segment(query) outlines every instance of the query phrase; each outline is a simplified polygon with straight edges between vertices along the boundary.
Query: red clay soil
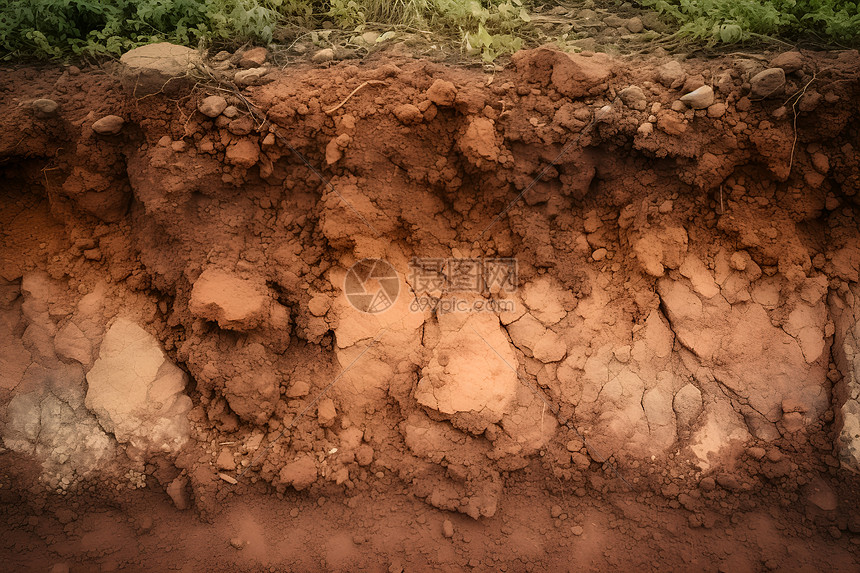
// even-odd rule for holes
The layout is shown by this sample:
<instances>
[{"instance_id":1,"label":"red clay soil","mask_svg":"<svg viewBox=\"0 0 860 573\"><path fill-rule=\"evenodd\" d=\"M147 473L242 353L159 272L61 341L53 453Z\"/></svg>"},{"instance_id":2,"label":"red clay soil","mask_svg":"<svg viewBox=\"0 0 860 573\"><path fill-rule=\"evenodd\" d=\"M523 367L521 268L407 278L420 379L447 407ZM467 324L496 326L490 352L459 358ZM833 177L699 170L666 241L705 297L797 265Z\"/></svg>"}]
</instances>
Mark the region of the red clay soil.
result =
<instances>
[{"instance_id":1,"label":"red clay soil","mask_svg":"<svg viewBox=\"0 0 860 573\"><path fill-rule=\"evenodd\" d=\"M860 396L860 328L860 85L857 52L686 61L620 60L540 49L520 52L505 69L491 74L400 57L274 70L242 90L225 81L181 82L167 93L142 95L119 64L95 68L7 68L0 75L0 454L0 552L9 570L480 571L562 570L857 571L860 566L860 440L852 434ZM516 288L455 289L423 284L410 260L516 260ZM384 259L397 271L397 298L381 313L362 313L343 292L348 270L361 259ZM426 295L492 305L490 312L415 305Z\"/></svg>"}]
</instances>

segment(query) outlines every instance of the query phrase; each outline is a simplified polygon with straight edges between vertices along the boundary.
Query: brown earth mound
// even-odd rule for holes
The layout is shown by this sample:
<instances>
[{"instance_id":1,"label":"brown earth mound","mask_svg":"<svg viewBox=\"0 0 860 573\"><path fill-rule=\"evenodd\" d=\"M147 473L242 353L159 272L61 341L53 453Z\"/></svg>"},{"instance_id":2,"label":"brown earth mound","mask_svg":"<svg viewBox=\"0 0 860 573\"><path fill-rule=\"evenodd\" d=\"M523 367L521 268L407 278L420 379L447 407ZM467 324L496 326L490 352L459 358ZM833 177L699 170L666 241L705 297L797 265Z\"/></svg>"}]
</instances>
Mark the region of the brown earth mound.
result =
<instances>
[{"instance_id":1,"label":"brown earth mound","mask_svg":"<svg viewBox=\"0 0 860 573\"><path fill-rule=\"evenodd\" d=\"M492 74L397 57L328 67L234 70L165 45L102 70L8 68L0 79L0 182L0 417L4 556L17 567L66 569L415 570L631 569L645 566L689 570L856 570L860 548L860 194L860 58L856 52L678 62L628 61L542 49L519 52L508 69Z\"/></svg>"}]
</instances>

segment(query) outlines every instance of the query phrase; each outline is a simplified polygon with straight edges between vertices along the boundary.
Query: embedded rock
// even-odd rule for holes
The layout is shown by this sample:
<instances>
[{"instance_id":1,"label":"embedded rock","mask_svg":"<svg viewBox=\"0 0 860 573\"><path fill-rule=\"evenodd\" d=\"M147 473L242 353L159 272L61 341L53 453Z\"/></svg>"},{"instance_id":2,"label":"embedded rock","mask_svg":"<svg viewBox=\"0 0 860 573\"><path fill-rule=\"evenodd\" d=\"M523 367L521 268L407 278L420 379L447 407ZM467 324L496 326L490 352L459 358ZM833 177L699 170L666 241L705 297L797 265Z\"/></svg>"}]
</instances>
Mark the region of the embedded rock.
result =
<instances>
[{"instance_id":1,"label":"embedded rock","mask_svg":"<svg viewBox=\"0 0 860 573\"><path fill-rule=\"evenodd\" d=\"M488 425L499 421L506 412L514 397L518 383L516 374L517 360L512 348L499 323L498 317L494 314L485 312L466 313L450 312L439 316L440 340L433 349L431 359L424 369L415 394L417 401L427 407L447 415L475 433L483 432Z\"/></svg>"},{"instance_id":2,"label":"embedded rock","mask_svg":"<svg viewBox=\"0 0 860 573\"><path fill-rule=\"evenodd\" d=\"M765 98L780 94L786 82L785 71L783 68L769 68L757 74L750 79L750 87L751 95L757 98Z\"/></svg>"},{"instance_id":3,"label":"embedded rock","mask_svg":"<svg viewBox=\"0 0 860 573\"><path fill-rule=\"evenodd\" d=\"M87 375L88 389L86 396L86 407L95 414L101 426L121 443L128 443L142 453L175 452L183 446L189 437L189 426L185 416L191 407L191 401L184 393L187 378L185 373L168 359L156 338L133 322L120 318L113 323L106 333L99 352L99 357Z\"/></svg>"},{"instance_id":4,"label":"embedded rock","mask_svg":"<svg viewBox=\"0 0 860 573\"><path fill-rule=\"evenodd\" d=\"M220 115L227 107L227 102L222 96L212 95L203 99L198 106L198 110L204 115L211 118L214 118Z\"/></svg>"},{"instance_id":5,"label":"embedded rock","mask_svg":"<svg viewBox=\"0 0 860 573\"><path fill-rule=\"evenodd\" d=\"M290 462L281 469L279 477L284 484L290 485L297 490L301 491L313 484L317 477L317 470L313 455L305 454Z\"/></svg>"},{"instance_id":6,"label":"embedded rock","mask_svg":"<svg viewBox=\"0 0 860 573\"><path fill-rule=\"evenodd\" d=\"M218 323L221 328L243 332L258 327L268 316L271 303L271 299L263 282L247 280L215 268L207 268L194 283L190 301L190 310L195 316Z\"/></svg>"},{"instance_id":7,"label":"embedded rock","mask_svg":"<svg viewBox=\"0 0 860 573\"><path fill-rule=\"evenodd\" d=\"M175 94L182 87L189 84L188 79L194 69L202 63L201 55L195 50L184 46L164 42L142 46L128 51L120 57L122 83L125 88L137 97L158 93Z\"/></svg>"}]
</instances>

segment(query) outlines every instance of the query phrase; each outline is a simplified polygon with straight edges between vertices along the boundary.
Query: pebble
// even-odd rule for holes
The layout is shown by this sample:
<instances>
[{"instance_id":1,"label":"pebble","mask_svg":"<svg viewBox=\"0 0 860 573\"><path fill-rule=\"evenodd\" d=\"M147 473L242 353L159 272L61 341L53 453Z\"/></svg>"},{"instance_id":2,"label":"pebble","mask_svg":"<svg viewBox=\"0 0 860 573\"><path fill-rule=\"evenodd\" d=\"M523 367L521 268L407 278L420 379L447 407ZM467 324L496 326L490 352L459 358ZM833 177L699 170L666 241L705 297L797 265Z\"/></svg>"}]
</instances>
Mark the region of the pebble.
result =
<instances>
[{"instance_id":1,"label":"pebble","mask_svg":"<svg viewBox=\"0 0 860 573\"><path fill-rule=\"evenodd\" d=\"M594 261L600 261L604 259L606 257L607 251L605 248L598 248L592 253L592 257Z\"/></svg>"},{"instance_id":2,"label":"pebble","mask_svg":"<svg viewBox=\"0 0 860 573\"><path fill-rule=\"evenodd\" d=\"M551 515L553 518L557 518L561 515L562 511L562 510L561 506L556 504L551 507Z\"/></svg>"},{"instance_id":3,"label":"pebble","mask_svg":"<svg viewBox=\"0 0 860 573\"><path fill-rule=\"evenodd\" d=\"M448 519L444 519L442 526L442 532L444 537L449 539L453 537L454 532L453 523Z\"/></svg>"},{"instance_id":4,"label":"pebble","mask_svg":"<svg viewBox=\"0 0 860 573\"><path fill-rule=\"evenodd\" d=\"M584 528L581 526L577 525L571 527L571 533L576 536L581 536L584 532Z\"/></svg>"},{"instance_id":5,"label":"pebble","mask_svg":"<svg viewBox=\"0 0 860 573\"><path fill-rule=\"evenodd\" d=\"M648 137L653 131L653 123L645 122L638 127L637 132L644 137Z\"/></svg>"},{"instance_id":6,"label":"pebble","mask_svg":"<svg viewBox=\"0 0 860 573\"><path fill-rule=\"evenodd\" d=\"M198 106L198 110L204 115L211 118L214 118L221 114L227 107L226 99L221 96L213 95L203 99Z\"/></svg>"},{"instance_id":7,"label":"pebble","mask_svg":"<svg viewBox=\"0 0 860 573\"><path fill-rule=\"evenodd\" d=\"M630 86L625 88L618 93L619 98L623 101L626 106L632 109L640 111L644 111L647 106L647 99L643 90L637 86Z\"/></svg>"},{"instance_id":8,"label":"pebble","mask_svg":"<svg viewBox=\"0 0 860 573\"><path fill-rule=\"evenodd\" d=\"M678 61L672 60L660 66L657 70L657 78L660 83L666 87L673 88L681 85L685 78L686 74L682 66Z\"/></svg>"},{"instance_id":9,"label":"pebble","mask_svg":"<svg viewBox=\"0 0 860 573\"><path fill-rule=\"evenodd\" d=\"M786 82L785 71L781 68L769 68L757 74L750 79L750 91L753 96L759 98L764 98L780 94Z\"/></svg>"},{"instance_id":10,"label":"pebble","mask_svg":"<svg viewBox=\"0 0 860 573\"><path fill-rule=\"evenodd\" d=\"M329 62L333 60L335 56L335 51L331 48L325 48L316 52L311 58L313 62L318 63L322 63Z\"/></svg>"},{"instance_id":11,"label":"pebble","mask_svg":"<svg viewBox=\"0 0 860 573\"><path fill-rule=\"evenodd\" d=\"M712 105L707 108L707 113L709 117L716 118L720 118L724 116L727 110L727 105L721 102L719 102Z\"/></svg>"},{"instance_id":12,"label":"pebble","mask_svg":"<svg viewBox=\"0 0 860 573\"><path fill-rule=\"evenodd\" d=\"M58 108L58 104L53 100L44 98L33 100L31 106L36 116L42 118L47 118L53 116L56 112Z\"/></svg>"},{"instance_id":13,"label":"pebble","mask_svg":"<svg viewBox=\"0 0 860 573\"><path fill-rule=\"evenodd\" d=\"M267 49L263 47L257 47L248 50L243 53L239 61L239 66L244 69L256 68L262 66L266 61L269 54Z\"/></svg>"},{"instance_id":14,"label":"pebble","mask_svg":"<svg viewBox=\"0 0 860 573\"><path fill-rule=\"evenodd\" d=\"M92 126L93 131L101 135L114 135L119 133L124 125L125 122L123 118L115 115L108 115L96 121Z\"/></svg>"},{"instance_id":15,"label":"pebble","mask_svg":"<svg viewBox=\"0 0 860 573\"><path fill-rule=\"evenodd\" d=\"M779 68L783 69L785 73L791 73L801 69L803 66L803 58L800 52L794 51L788 51L777 56L771 61L771 65L775 68Z\"/></svg>"},{"instance_id":16,"label":"pebble","mask_svg":"<svg viewBox=\"0 0 860 573\"><path fill-rule=\"evenodd\" d=\"M626 21L626 26L629 31L634 34L642 32L644 30L644 26L641 19L637 17L633 17Z\"/></svg>"},{"instance_id":17,"label":"pebble","mask_svg":"<svg viewBox=\"0 0 860 573\"><path fill-rule=\"evenodd\" d=\"M684 103L693 109L705 109L714 103L714 89L710 86L706 85L700 87L689 93L681 97L680 101Z\"/></svg>"},{"instance_id":18,"label":"pebble","mask_svg":"<svg viewBox=\"0 0 860 573\"><path fill-rule=\"evenodd\" d=\"M248 86L258 84L263 77L268 72L268 68L259 67L255 68L247 69L236 72L234 79L236 84Z\"/></svg>"},{"instance_id":19,"label":"pebble","mask_svg":"<svg viewBox=\"0 0 860 573\"><path fill-rule=\"evenodd\" d=\"M243 549L244 545L244 543L242 539L238 537L234 537L230 539L230 545L234 548L238 550L239 550Z\"/></svg>"}]
</instances>

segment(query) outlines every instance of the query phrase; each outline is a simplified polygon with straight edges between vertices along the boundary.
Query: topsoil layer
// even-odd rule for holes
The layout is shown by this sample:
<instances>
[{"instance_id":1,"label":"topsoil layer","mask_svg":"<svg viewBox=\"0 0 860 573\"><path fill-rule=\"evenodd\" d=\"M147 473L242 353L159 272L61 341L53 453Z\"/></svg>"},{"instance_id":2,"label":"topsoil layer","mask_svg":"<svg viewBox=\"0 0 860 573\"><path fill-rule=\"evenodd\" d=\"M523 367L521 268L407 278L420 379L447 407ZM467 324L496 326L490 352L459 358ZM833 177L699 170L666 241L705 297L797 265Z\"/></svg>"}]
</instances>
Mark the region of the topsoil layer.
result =
<instances>
[{"instance_id":1,"label":"topsoil layer","mask_svg":"<svg viewBox=\"0 0 860 573\"><path fill-rule=\"evenodd\" d=\"M155 94L140 91L146 80L118 64L97 69L5 69L0 77L0 428L5 448L0 451L0 547L8 566L38 570L445 570L857 570L860 553L860 438L853 433L860 398L860 227L860 57L854 52L676 62L627 60L538 49L518 53L509 67L491 74L384 55L364 62L265 70L226 81L213 64L206 80L181 79ZM378 299L347 296L356 278ZM484 281L469 283L478 263Z\"/></svg>"}]
</instances>

